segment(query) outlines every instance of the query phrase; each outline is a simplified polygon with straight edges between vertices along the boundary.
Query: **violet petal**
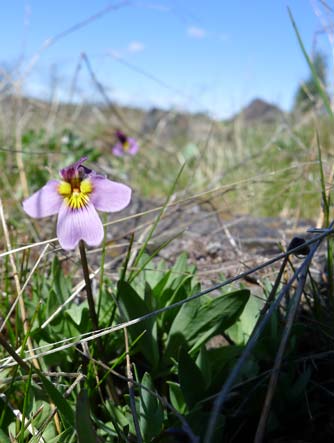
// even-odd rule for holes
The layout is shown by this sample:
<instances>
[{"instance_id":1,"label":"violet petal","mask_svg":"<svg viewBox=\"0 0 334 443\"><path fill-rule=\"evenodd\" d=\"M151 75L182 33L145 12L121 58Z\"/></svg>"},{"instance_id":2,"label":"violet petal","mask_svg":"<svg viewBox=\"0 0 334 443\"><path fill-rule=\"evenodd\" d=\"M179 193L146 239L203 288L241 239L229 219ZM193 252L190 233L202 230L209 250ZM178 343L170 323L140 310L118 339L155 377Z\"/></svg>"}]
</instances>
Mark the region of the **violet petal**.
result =
<instances>
[{"instance_id":1,"label":"violet petal","mask_svg":"<svg viewBox=\"0 0 334 443\"><path fill-rule=\"evenodd\" d=\"M131 197L131 188L123 184L116 182L110 180L100 176L95 176L97 177L92 178L93 187L93 191L90 197L91 201L97 210L108 212L116 212L121 210L125 208L129 204Z\"/></svg>"},{"instance_id":2,"label":"violet petal","mask_svg":"<svg viewBox=\"0 0 334 443\"><path fill-rule=\"evenodd\" d=\"M23 208L26 213L30 216L36 218L40 218L50 216L56 214L59 210L63 201L62 196L58 193L57 189L60 181L54 180L50 180L47 184L43 186L40 190L34 193L34 194L23 201Z\"/></svg>"},{"instance_id":3,"label":"violet petal","mask_svg":"<svg viewBox=\"0 0 334 443\"><path fill-rule=\"evenodd\" d=\"M136 140L132 138L129 138L129 142L130 148L129 146L128 152L130 155L134 155L138 152L139 148L139 146Z\"/></svg>"},{"instance_id":4,"label":"violet petal","mask_svg":"<svg viewBox=\"0 0 334 443\"><path fill-rule=\"evenodd\" d=\"M78 244L80 240L84 240L89 246L98 246L102 242L104 235L103 225L94 207L91 203L81 209L73 210L64 202L61 207L59 213L57 225L57 234L59 242L62 248L66 250L74 249Z\"/></svg>"},{"instance_id":5,"label":"violet petal","mask_svg":"<svg viewBox=\"0 0 334 443\"><path fill-rule=\"evenodd\" d=\"M112 153L116 156L117 156L121 157L125 155L125 153L123 147L121 143L116 143L112 149Z\"/></svg>"}]
</instances>

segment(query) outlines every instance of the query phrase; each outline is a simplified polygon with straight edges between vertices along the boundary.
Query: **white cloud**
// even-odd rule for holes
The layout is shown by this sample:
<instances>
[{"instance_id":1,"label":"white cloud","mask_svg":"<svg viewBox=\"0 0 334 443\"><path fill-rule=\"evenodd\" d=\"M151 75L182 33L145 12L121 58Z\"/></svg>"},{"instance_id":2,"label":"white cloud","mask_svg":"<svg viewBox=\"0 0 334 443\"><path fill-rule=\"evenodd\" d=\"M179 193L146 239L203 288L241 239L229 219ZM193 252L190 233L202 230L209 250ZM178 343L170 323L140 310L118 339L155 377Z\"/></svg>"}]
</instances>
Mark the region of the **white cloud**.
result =
<instances>
[{"instance_id":1,"label":"white cloud","mask_svg":"<svg viewBox=\"0 0 334 443\"><path fill-rule=\"evenodd\" d=\"M131 42L130 42L127 48L127 51L131 53L137 53L141 52L145 49L145 45L142 42L138 41L133 41Z\"/></svg>"},{"instance_id":2,"label":"white cloud","mask_svg":"<svg viewBox=\"0 0 334 443\"><path fill-rule=\"evenodd\" d=\"M201 39L205 37L206 35L206 31L202 28L197 27L193 26L191 26L187 28L187 35L192 38Z\"/></svg>"}]
</instances>

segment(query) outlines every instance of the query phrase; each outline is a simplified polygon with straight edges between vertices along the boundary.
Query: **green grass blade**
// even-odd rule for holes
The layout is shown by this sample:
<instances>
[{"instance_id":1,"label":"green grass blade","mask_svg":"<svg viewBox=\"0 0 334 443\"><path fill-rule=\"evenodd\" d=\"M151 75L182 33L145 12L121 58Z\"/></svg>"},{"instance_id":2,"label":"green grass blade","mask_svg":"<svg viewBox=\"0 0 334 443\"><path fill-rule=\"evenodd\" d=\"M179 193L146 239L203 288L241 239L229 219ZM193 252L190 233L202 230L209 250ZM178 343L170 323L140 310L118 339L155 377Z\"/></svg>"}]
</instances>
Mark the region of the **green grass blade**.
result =
<instances>
[{"instance_id":1,"label":"green grass blade","mask_svg":"<svg viewBox=\"0 0 334 443\"><path fill-rule=\"evenodd\" d=\"M84 390L79 393L77 401L76 410L76 427L78 438L78 443L97 443L97 437L92 422L90 415L90 410L87 392Z\"/></svg>"},{"instance_id":2,"label":"green grass blade","mask_svg":"<svg viewBox=\"0 0 334 443\"><path fill-rule=\"evenodd\" d=\"M320 142L319 135L316 131L316 138L318 154L320 174L321 187L322 197L322 203L324 214L325 227L328 227L330 222L330 199L329 194L327 195L325 175L324 173ZM332 306L334 306L334 270L333 247L333 238L329 237L327 240L327 266L328 270L329 294L329 298Z\"/></svg>"},{"instance_id":3,"label":"green grass blade","mask_svg":"<svg viewBox=\"0 0 334 443\"><path fill-rule=\"evenodd\" d=\"M22 413L22 418L20 434L19 443L24 443L25 438L24 433L25 435L25 425L28 408L29 400L29 396L32 378L32 367L30 367L30 369L27 382L26 383L25 389L23 406Z\"/></svg>"},{"instance_id":4,"label":"green grass blade","mask_svg":"<svg viewBox=\"0 0 334 443\"><path fill-rule=\"evenodd\" d=\"M323 164L321 151L319 135L318 131L316 131L316 137L318 156L319 163L320 177L321 186L322 194L322 201L325 218L326 228L329 224L329 203L327 198L326 187L325 177L323 168Z\"/></svg>"},{"instance_id":5,"label":"green grass blade","mask_svg":"<svg viewBox=\"0 0 334 443\"><path fill-rule=\"evenodd\" d=\"M185 163L181 168L175 180L174 181L166 200L158 215L157 216L155 221L138 253L133 265L134 269L137 266L140 261L141 258L145 251L147 246L155 231L157 227L157 226L166 210L166 209L171 198L175 190L176 185L184 169ZM131 272L129 279L130 283L133 279L133 275Z\"/></svg>"},{"instance_id":6,"label":"green grass blade","mask_svg":"<svg viewBox=\"0 0 334 443\"><path fill-rule=\"evenodd\" d=\"M290 19L297 37L299 45L308 64L315 82L318 91L321 97L327 112L332 119L333 117L333 113L331 107L330 102L327 95L322 86L316 71L313 63L308 55L304 45L297 26L294 19L291 11L288 6L288 11Z\"/></svg>"},{"instance_id":7,"label":"green grass blade","mask_svg":"<svg viewBox=\"0 0 334 443\"><path fill-rule=\"evenodd\" d=\"M182 232L178 232L175 236L173 236L165 241L149 256L147 260L145 260L141 267L138 270L134 270L129 281L130 284L146 267L152 260L154 257L158 255L160 251L164 249L170 243L175 239L181 235L182 235L184 231L180 231Z\"/></svg>"}]
</instances>

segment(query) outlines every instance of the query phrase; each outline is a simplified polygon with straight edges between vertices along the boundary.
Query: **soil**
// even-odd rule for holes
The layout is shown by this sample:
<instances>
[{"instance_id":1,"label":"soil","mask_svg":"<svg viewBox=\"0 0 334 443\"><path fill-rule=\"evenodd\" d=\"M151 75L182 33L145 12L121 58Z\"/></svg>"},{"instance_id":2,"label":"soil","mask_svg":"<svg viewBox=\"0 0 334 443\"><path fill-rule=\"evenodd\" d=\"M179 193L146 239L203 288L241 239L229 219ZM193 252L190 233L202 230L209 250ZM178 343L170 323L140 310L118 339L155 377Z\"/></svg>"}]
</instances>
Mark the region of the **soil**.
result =
<instances>
[{"instance_id":1,"label":"soil","mask_svg":"<svg viewBox=\"0 0 334 443\"><path fill-rule=\"evenodd\" d=\"M241 215L229 220L224 219L224 215L217 212L210 204L197 201L192 201L187 204L170 206L160 221L155 232L148 246L148 252L153 253L167 241L171 240L169 244L161 249L158 255L172 264L183 251L189 255L189 261L197 266L200 279L204 286L221 280L222 275L227 278L259 264L282 252L282 248L286 249L293 237L308 238L307 229L313 227L312 222L302 220L294 221L276 217L268 218L261 218ZM111 231L114 238L135 231L135 239L142 242L159 212L155 211L113 225ZM135 196L130 207L122 213L122 218L131 215L140 214L147 211L153 211L160 203L145 200ZM268 273L273 272L273 267L264 271Z\"/></svg>"}]
</instances>

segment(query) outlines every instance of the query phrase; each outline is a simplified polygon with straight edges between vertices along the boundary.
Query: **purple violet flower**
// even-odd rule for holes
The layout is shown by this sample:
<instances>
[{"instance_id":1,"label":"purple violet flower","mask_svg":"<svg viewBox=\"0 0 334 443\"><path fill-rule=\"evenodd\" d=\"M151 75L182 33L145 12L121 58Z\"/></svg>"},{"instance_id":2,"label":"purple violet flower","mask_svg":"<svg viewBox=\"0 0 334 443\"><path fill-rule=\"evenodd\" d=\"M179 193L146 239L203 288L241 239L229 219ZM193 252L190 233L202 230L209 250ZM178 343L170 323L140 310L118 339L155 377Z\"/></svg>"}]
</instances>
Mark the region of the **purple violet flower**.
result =
<instances>
[{"instance_id":1,"label":"purple violet flower","mask_svg":"<svg viewBox=\"0 0 334 443\"><path fill-rule=\"evenodd\" d=\"M116 212L122 210L129 204L131 197L131 189L123 184L111 181L82 165L88 157L83 157L78 161L60 171L61 180L51 180L38 191L23 202L23 208L28 215L35 218L47 217L58 213L57 234L61 247L66 250L74 249L78 244L80 240L84 240L89 246L97 246L102 242L104 235L103 226L97 211L108 212Z\"/></svg>"},{"instance_id":2,"label":"purple violet flower","mask_svg":"<svg viewBox=\"0 0 334 443\"><path fill-rule=\"evenodd\" d=\"M117 139L117 143L113 146L112 150L113 154L120 157L128 154L129 155L135 155L138 151L139 147L137 141L133 138L127 137L122 131L118 130L115 133Z\"/></svg>"}]
</instances>

